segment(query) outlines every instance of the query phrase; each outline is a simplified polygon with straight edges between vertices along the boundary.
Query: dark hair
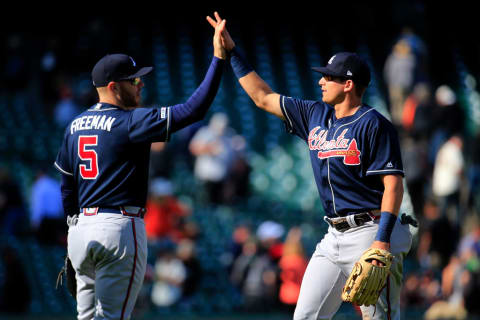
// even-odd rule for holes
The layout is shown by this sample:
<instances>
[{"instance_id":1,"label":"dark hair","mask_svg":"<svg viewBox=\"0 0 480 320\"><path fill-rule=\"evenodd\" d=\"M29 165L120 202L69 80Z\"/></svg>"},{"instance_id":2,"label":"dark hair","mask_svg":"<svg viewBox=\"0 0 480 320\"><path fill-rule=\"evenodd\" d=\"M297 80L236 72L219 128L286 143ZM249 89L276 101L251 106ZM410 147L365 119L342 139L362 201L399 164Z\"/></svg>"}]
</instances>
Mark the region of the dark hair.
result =
<instances>
[{"instance_id":1,"label":"dark hair","mask_svg":"<svg viewBox=\"0 0 480 320\"><path fill-rule=\"evenodd\" d=\"M368 86L368 85L361 84L359 83L355 83L355 80L353 80L355 84L355 94L359 97L361 97L365 92Z\"/></svg>"}]
</instances>

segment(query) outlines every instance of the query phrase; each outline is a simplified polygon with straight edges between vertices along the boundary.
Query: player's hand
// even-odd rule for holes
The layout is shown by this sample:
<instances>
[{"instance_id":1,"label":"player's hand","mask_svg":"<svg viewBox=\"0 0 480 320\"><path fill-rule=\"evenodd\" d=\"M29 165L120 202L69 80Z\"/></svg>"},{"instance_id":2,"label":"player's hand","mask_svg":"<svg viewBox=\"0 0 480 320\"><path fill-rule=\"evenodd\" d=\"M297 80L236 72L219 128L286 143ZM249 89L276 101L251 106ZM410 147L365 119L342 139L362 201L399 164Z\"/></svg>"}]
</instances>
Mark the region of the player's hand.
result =
<instances>
[{"instance_id":1,"label":"player's hand","mask_svg":"<svg viewBox=\"0 0 480 320\"><path fill-rule=\"evenodd\" d=\"M376 240L372 243L371 248L376 248L385 250L390 251L390 245L389 243ZM385 265L381 262L377 260L372 260L372 264L378 266L383 266Z\"/></svg>"},{"instance_id":2,"label":"player's hand","mask_svg":"<svg viewBox=\"0 0 480 320\"><path fill-rule=\"evenodd\" d=\"M223 20L216 23L214 37L213 36L214 56L221 59L226 59L227 57L227 53L223 45L222 44L221 37L221 33L225 28L225 26L226 20Z\"/></svg>"},{"instance_id":3,"label":"player's hand","mask_svg":"<svg viewBox=\"0 0 480 320\"><path fill-rule=\"evenodd\" d=\"M224 24L221 28L220 34L220 38L222 47L226 49L227 51L231 51L235 46L235 44ZM216 29L219 25L220 24L226 20L222 20L218 13L219 12L214 12L214 14L215 20L209 16L206 17L207 21L211 24L210 25Z\"/></svg>"}]
</instances>

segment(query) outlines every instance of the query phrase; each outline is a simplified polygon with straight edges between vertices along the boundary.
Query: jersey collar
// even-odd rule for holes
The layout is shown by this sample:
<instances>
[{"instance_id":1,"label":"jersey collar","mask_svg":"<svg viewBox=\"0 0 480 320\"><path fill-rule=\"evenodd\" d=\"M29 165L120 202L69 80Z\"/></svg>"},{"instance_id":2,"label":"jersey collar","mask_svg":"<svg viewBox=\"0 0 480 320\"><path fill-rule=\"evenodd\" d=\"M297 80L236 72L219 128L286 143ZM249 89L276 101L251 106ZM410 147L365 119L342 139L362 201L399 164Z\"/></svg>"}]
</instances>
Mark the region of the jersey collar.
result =
<instances>
[{"instance_id":1,"label":"jersey collar","mask_svg":"<svg viewBox=\"0 0 480 320\"><path fill-rule=\"evenodd\" d=\"M351 121L356 119L362 115L372 107L362 104L353 115L351 115L337 119L334 111L332 116L333 122L346 122Z\"/></svg>"},{"instance_id":2,"label":"jersey collar","mask_svg":"<svg viewBox=\"0 0 480 320\"><path fill-rule=\"evenodd\" d=\"M119 108L118 106L101 102L103 103L97 103L91 107L88 111L101 111L114 110L118 110Z\"/></svg>"}]
</instances>

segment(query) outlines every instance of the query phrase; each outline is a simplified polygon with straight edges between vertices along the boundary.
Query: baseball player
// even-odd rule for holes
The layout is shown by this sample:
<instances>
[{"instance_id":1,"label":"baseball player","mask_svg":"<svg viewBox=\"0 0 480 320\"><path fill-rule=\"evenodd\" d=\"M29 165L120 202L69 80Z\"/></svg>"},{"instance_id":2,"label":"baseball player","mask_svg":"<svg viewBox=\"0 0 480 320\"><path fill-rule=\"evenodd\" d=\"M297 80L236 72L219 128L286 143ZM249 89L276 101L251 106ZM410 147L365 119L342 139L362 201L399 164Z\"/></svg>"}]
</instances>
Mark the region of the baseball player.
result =
<instances>
[{"instance_id":1,"label":"baseball player","mask_svg":"<svg viewBox=\"0 0 480 320\"><path fill-rule=\"evenodd\" d=\"M77 287L76 292L78 319L129 319L144 278L146 268L147 244L144 220L148 173L150 144L155 141L167 141L172 133L203 118L217 92L224 67L226 53L220 42L219 35L225 26L224 21L216 27L213 39L214 55L204 80L185 104L159 108L139 108L141 92L144 84L140 78L151 71L153 67L139 67L133 58L124 54L111 54L100 59L92 70L92 79L99 96L99 102L75 118L66 129L63 142L54 165L62 174L62 192L64 208L68 216L68 254L76 273Z\"/></svg>"},{"instance_id":2,"label":"baseball player","mask_svg":"<svg viewBox=\"0 0 480 320\"><path fill-rule=\"evenodd\" d=\"M391 123L371 107L362 103L362 97L370 81L369 66L356 53L340 52L330 58L326 67L313 68L322 74L319 84L322 89L322 101L311 101L292 98L275 93L253 69L236 47L226 28L222 33L222 42L229 53L233 70L243 88L258 107L284 120L288 132L296 135L305 141L309 149L314 176L326 215L324 219L329 225L328 232L318 244L305 273L293 319L331 319L340 307L343 287L355 264L367 249L376 248L390 251L394 256L391 268L392 275L376 304L368 307L362 305L361 310L364 319L400 319L400 295L403 257L411 247L411 236L408 225L403 225L397 217L403 196L403 171L397 134ZM216 12L215 19L206 17L210 24L215 27L222 21ZM371 264L382 267L380 261L375 260Z\"/></svg>"}]
</instances>

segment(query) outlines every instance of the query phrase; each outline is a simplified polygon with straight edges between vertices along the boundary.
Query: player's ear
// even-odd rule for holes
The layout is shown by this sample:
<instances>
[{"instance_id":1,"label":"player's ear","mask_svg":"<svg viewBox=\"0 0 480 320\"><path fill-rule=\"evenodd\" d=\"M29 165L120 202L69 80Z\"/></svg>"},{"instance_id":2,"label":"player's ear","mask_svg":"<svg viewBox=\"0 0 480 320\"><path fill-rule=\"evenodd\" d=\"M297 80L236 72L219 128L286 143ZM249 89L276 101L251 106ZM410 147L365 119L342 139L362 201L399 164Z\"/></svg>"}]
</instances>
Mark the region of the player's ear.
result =
<instances>
[{"instance_id":1,"label":"player's ear","mask_svg":"<svg viewBox=\"0 0 480 320\"><path fill-rule=\"evenodd\" d=\"M111 82L108 83L107 88L112 91L114 92L118 90L118 86L116 82L111 81Z\"/></svg>"},{"instance_id":2,"label":"player's ear","mask_svg":"<svg viewBox=\"0 0 480 320\"><path fill-rule=\"evenodd\" d=\"M350 79L348 79L345 81L344 92L348 92L353 90L354 88L354 82Z\"/></svg>"}]
</instances>

